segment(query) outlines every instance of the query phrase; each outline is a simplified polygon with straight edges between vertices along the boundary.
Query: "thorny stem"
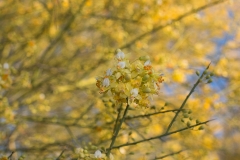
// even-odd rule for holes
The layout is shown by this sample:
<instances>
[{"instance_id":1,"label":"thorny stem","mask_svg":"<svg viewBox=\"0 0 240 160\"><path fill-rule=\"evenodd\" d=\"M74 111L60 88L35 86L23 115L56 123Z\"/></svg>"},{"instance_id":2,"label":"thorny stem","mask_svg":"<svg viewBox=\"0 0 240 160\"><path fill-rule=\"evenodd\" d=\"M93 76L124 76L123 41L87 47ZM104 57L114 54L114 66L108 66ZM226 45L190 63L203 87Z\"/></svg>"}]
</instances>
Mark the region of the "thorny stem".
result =
<instances>
[{"instance_id":1,"label":"thorny stem","mask_svg":"<svg viewBox=\"0 0 240 160\"><path fill-rule=\"evenodd\" d=\"M109 149L107 149L107 154L106 154L108 158L111 152L111 148L112 149L118 134L121 128L122 124L124 121L127 114L127 112L130 106L129 106L128 102L128 98L125 100L127 101L127 105L124 111L124 113L120 121L119 125L116 125L115 131L114 131L111 143Z\"/></svg>"},{"instance_id":2,"label":"thorny stem","mask_svg":"<svg viewBox=\"0 0 240 160\"><path fill-rule=\"evenodd\" d=\"M201 80L205 74L205 71L208 70L209 67L211 63L206 67L206 68L198 79L196 83L195 83L193 87L189 93L186 97L179 109L176 113L174 117L170 123L166 131L166 134L169 133L170 130L178 115L185 105L187 101L191 95L194 91L195 89L201 81Z\"/></svg>"}]
</instances>

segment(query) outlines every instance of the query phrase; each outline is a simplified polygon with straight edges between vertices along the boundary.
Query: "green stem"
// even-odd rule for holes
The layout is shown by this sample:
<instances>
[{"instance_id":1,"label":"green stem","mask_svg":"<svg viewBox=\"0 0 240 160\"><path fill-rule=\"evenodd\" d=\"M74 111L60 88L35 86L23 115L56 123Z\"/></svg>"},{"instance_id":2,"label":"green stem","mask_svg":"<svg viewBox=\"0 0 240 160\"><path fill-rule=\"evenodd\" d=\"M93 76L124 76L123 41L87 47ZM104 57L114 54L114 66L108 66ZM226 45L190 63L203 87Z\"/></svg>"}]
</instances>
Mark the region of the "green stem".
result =
<instances>
[{"instance_id":1,"label":"green stem","mask_svg":"<svg viewBox=\"0 0 240 160\"><path fill-rule=\"evenodd\" d=\"M113 131L113 135L114 134L118 125L118 121L119 121L122 110L122 103L118 110L118 112L117 119L116 119Z\"/></svg>"},{"instance_id":2,"label":"green stem","mask_svg":"<svg viewBox=\"0 0 240 160\"><path fill-rule=\"evenodd\" d=\"M186 103L189 98L194 91L195 89L201 81L201 80L205 74L206 70L208 70L209 67L211 63L206 67L206 68L198 79L196 83L195 83L193 87L183 102L179 109L170 123L167 129L166 134L169 132L179 113L180 113L180 110L181 112Z\"/></svg>"},{"instance_id":3,"label":"green stem","mask_svg":"<svg viewBox=\"0 0 240 160\"><path fill-rule=\"evenodd\" d=\"M113 134L112 140L110 146L108 150L107 148L107 154L106 154L108 158L110 154L116 139L121 128L122 124L124 121L127 114L127 112L130 106L129 106L128 102L128 98L126 99L127 101L127 105L124 111L124 113L120 122L119 125L118 124Z\"/></svg>"}]
</instances>

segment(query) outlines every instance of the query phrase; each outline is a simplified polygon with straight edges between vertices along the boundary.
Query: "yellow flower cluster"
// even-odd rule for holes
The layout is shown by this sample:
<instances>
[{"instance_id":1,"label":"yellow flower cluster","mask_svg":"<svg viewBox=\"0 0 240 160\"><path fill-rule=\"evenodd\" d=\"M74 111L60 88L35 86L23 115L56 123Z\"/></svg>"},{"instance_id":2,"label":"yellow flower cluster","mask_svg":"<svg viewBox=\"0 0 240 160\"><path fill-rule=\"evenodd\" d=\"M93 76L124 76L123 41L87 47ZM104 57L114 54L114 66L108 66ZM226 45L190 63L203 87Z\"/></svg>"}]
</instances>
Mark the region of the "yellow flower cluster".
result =
<instances>
[{"instance_id":1,"label":"yellow flower cluster","mask_svg":"<svg viewBox=\"0 0 240 160\"><path fill-rule=\"evenodd\" d=\"M96 84L102 94L110 94L117 103L125 103L127 98L131 101L128 101L142 107L149 107L149 96L154 94L158 94L160 89L160 84L164 81L161 75L153 70L149 56L143 56L134 61L135 62L130 63L123 52L119 48L116 52L116 58L115 56L116 64L114 67L107 70L104 76L98 77Z\"/></svg>"}]
</instances>

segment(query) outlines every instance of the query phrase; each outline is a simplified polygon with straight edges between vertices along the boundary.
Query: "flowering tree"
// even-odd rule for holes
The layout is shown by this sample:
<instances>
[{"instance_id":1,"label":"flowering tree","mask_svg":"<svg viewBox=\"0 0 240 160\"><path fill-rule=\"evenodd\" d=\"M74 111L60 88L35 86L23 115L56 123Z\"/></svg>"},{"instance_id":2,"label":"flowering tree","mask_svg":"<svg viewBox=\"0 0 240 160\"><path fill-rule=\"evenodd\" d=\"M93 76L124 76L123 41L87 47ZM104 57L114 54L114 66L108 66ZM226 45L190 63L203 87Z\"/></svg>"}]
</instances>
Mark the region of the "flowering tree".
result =
<instances>
[{"instance_id":1,"label":"flowering tree","mask_svg":"<svg viewBox=\"0 0 240 160\"><path fill-rule=\"evenodd\" d=\"M101 1L87 0L24 0L20 1L8 0L0 2L0 65L0 158L5 159L37 159L41 160L52 159L65 159L100 158L113 157L117 159L152 159L168 157L168 159L216 159L233 159L239 156L239 125L238 121L239 113L239 23L239 2L232 0L155 0L151 1L143 0L105 0ZM211 73L203 68L211 62ZM116 47L122 49L115 52ZM205 124L213 119L212 123Z\"/></svg>"},{"instance_id":2,"label":"flowering tree","mask_svg":"<svg viewBox=\"0 0 240 160\"><path fill-rule=\"evenodd\" d=\"M154 71L153 67L151 66L150 57L148 56L143 56L131 62L126 58L124 53L119 49L116 52L116 61L114 69L110 68L106 71L105 75L101 77L97 77L96 85L99 89L100 93L111 98L114 105L118 112L113 130L111 141L109 148L100 150L96 150L94 154L89 154L87 150L81 150L80 154L80 158L87 159L107 159L107 157L114 159L112 153L111 155L111 150L117 148L134 145L163 137L183 131L188 129L199 130L204 129L203 125L209 122L210 120L205 121L201 122L197 120L193 123L191 118L189 118L189 114L191 114L191 111L185 110L184 107L188 99L195 89L199 83L211 83L213 74L206 72L210 65L205 69L201 75L197 70L196 75L199 76L197 81L178 110L176 112L165 133L161 135L154 137L144 139L136 142L123 144L118 146L114 146L116 140L118 136L121 129L122 125L125 121L128 111L130 108L133 110L137 108L150 108L150 98L155 94L159 95L160 91L160 84L164 81L161 74ZM173 124L180 112L183 113L183 117L182 122L186 123L187 128L184 128L170 132L170 130ZM155 159L161 159L161 157L155 157ZM149 116L147 115L141 115L144 116Z\"/></svg>"}]
</instances>

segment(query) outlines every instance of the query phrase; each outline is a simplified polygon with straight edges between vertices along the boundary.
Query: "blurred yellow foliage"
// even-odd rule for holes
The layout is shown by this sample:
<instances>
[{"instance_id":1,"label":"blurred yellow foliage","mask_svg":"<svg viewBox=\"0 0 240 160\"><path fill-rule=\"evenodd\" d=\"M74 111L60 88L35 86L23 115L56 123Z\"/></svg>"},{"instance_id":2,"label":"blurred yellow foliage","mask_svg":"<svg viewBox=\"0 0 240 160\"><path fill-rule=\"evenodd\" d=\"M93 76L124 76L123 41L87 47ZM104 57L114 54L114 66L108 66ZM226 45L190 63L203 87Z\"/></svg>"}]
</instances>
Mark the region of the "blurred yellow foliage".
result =
<instances>
[{"instance_id":1,"label":"blurred yellow foliage","mask_svg":"<svg viewBox=\"0 0 240 160\"><path fill-rule=\"evenodd\" d=\"M185 76L181 70L176 69L176 71L175 69L172 75L172 79L177 82L182 83L185 81Z\"/></svg>"},{"instance_id":2,"label":"blurred yellow foliage","mask_svg":"<svg viewBox=\"0 0 240 160\"><path fill-rule=\"evenodd\" d=\"M9 0L0 2L0 64L0 128L2 136L0 136L0 147L3 154L9 156L14 149L16 160L20 154L26 154L26 159L35 159L44 160L50 157L56 159L62 151L66 159L77 159L77 153L71 152L79 147L83 147L84 143L93 142L103 152L107 149L112 138L115 121L120 109L122 117L125 105L115 104L113 99L100 94L95 84L97 75L105 75L107 69L117 65L112 61L117 60L114 51L119 47L129 58L129 63L141 56L149 55L153 68L166 79L158 96L139 98L139 103L143 105L149 104L149 109L139 110L133 104L127 114L128 118L123 124L114 146L134 142L163 134L192 87L198 77L195 72L202 73L204 67L211 62L209 71L213 72L212 83L208 84L206 78L202 81L189 98L184 107L187 111L184 119L182 112L175 120L171 131L177 130L187 126L187 121L191 125L196 125L196 120L203 121L217 118L218 124L211 122L215 127L208 125L201 125L206 129L198 131L198 126L180 133L126 147L120 147L122 152L113 148L112 153L116 159L153 159L155 155L163 155L169 151L169 154L183 150L183 152L166 157L170 159L233 159L240 156L238 144L240 140L238 117L240 112L239 107L239 89L240 83L239 60L239 53L240 31L239 27L240 16L239 11L240 5L239 1L215 0L208 1L204 0L134 0L130 1L110 0L97 1L89 0L78 0L20 1ZM136 90L132 90L130 83L123 85L116 82L116 90L120 92L126 88L126 95L136 94ZM141 79L129 80L133 86L137 86L142 84ZM96 150L88 150L92 156ZM127 98L122 93L118 97ZM129 119L133 115L141 117ZM165 102L169 102L169 106L164 106ZM147 116L143 114L154 114Z\"/></svg>"}]
</instances>

